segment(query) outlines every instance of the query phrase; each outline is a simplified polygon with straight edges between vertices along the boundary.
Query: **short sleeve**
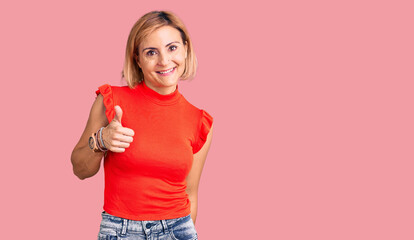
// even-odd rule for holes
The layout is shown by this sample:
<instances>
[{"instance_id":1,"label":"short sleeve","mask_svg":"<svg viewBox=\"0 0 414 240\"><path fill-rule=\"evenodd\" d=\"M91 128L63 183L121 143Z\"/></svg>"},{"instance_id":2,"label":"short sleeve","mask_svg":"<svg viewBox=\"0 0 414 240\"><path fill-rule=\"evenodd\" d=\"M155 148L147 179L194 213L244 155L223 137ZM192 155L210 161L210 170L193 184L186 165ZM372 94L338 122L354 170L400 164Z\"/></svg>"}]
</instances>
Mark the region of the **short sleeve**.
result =
<instances>
[{"instance_id":1,"label":"short sleeve","mask_svg":"<svg viewBox=\"0 0 414 240\"><path fill-rule=\"evenodd\" d=\"M96 92L96 95L102 94L102 95L104 98L103 102L106 109L105 113L107 117L109 123L111 122L115 115L114 105L114 101L112 88L109 84L105 84L105 85L100 86Z\"/></svg>"},{"instance_id":2,"label":"short sleeve","mask_svg":"<svg viewBox=\"0 0 414 240\"><path fill-rule=\"evenodd\" d=\"M204 110L200 110L201 112L201 119L200 119L198 135L196 138L196 141L193 148L193 154L197 153L203 146L207 139L207 136L211 128L213 121L213 117L205 111Z\"/></svg>"}]
</instances>

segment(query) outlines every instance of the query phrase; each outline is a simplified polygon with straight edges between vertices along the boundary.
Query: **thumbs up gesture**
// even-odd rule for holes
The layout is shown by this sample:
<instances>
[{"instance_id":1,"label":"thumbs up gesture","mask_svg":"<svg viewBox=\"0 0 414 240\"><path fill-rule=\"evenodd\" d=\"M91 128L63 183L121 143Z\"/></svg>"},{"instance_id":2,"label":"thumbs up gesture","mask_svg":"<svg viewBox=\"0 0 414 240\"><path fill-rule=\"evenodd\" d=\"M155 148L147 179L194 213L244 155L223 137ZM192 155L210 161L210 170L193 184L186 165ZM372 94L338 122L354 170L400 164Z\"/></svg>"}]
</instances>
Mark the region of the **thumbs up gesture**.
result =
<instances>
[{"instance_id":1,"label":"thumbs up gesture","mask_svg":"<svg viewBox=\"0 0 414 240\"><path fill-rule=\"evenodd\" d=\"M122 126L122 118L123 112L120 106L114 106L115 111L115 115L111 122L102 130L103 140L105 145L107 149L113 152L117 152L119 153L124 152L126 148L128 148L133 140L134 132L132 129L126 128Z\"/></svg>"}]
</instances>

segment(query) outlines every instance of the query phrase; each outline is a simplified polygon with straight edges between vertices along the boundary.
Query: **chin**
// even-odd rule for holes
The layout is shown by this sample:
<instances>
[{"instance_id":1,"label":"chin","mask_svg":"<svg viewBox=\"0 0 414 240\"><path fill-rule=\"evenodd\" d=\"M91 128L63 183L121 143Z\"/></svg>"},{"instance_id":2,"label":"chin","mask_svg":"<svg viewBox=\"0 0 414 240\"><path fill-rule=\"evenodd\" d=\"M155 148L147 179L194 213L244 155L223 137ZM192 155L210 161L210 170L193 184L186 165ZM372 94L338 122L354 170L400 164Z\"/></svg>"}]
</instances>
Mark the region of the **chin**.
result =
<instances>
[{"instance_id":1,"label":"chin","mask_svg":"<svg viewBox=\"0 0 414 240\"><path fill-rule=\"evenodd\" d=\"M170 86L175 85L178 83L178 79L167 79L169 80L162 79L158 79L158 82L164 84L162 85L166 85Z\"/></svg>"},{"instance_id":2,"label":"chin","mask_svg":"<svg viewBox=\"0 0 414 240\"><path fill-rule=\"evenodd\" d=\"M171 77L167 79L161 78L157 78L157 82L163 85L168 86L172 86L178 84L179 81L179 77Z\"/></svg>"}]
</instances>

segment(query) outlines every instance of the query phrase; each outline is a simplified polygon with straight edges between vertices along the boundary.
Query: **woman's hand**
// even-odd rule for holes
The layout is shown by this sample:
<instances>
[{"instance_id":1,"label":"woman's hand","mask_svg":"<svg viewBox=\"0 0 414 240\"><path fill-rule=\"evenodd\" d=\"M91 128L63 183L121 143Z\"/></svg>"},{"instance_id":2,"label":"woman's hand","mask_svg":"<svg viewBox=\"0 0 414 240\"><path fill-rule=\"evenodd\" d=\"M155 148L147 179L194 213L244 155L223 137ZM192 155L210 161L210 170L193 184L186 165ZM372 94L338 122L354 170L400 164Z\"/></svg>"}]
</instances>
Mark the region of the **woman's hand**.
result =
<instances>
[{"instance_id":1,"label":"woman's hand","mask_svg":"<svg viewBox=\"0 0 414 240\"><path fill-rule=\"evenodd\" d=\"M102 137L106 148L111 151L120 153L125 151L125 149L129 147L131 142L133 141L134 131L131 129L123 127L121 123L122 115L123 113L121 107L117 105L114 107L115 111L115 115L112 121L102 131Z\"/></svg>"}]
</instances>

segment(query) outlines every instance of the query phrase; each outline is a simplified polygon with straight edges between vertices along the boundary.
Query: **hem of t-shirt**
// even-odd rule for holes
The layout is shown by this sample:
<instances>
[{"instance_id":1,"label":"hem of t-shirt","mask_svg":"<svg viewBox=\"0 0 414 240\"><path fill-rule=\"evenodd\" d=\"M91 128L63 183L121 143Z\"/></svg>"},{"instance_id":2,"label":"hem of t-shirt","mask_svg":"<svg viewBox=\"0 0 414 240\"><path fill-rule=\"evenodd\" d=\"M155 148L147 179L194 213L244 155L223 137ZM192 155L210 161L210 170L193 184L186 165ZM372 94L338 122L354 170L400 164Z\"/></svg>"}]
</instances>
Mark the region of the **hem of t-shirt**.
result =
<instances>
[{"instance_id":1,"label":"hem of t-shirt","mask_svg":"<svg viewBox=\"0 0 414 240\"><path fill-rule=\"evenodd\" d=\"M106 212L111 215L118 217L136 221L148 221L165 220L179 218L184 217L190 214L191 210L190 209L186 209L185 211L177 213L163 214L155 214L157 215L151 214L141 214L138 216L124 213L116 211L111 211L113 210L103 208L105 212Z\"/></svg>"}]
</instances>

